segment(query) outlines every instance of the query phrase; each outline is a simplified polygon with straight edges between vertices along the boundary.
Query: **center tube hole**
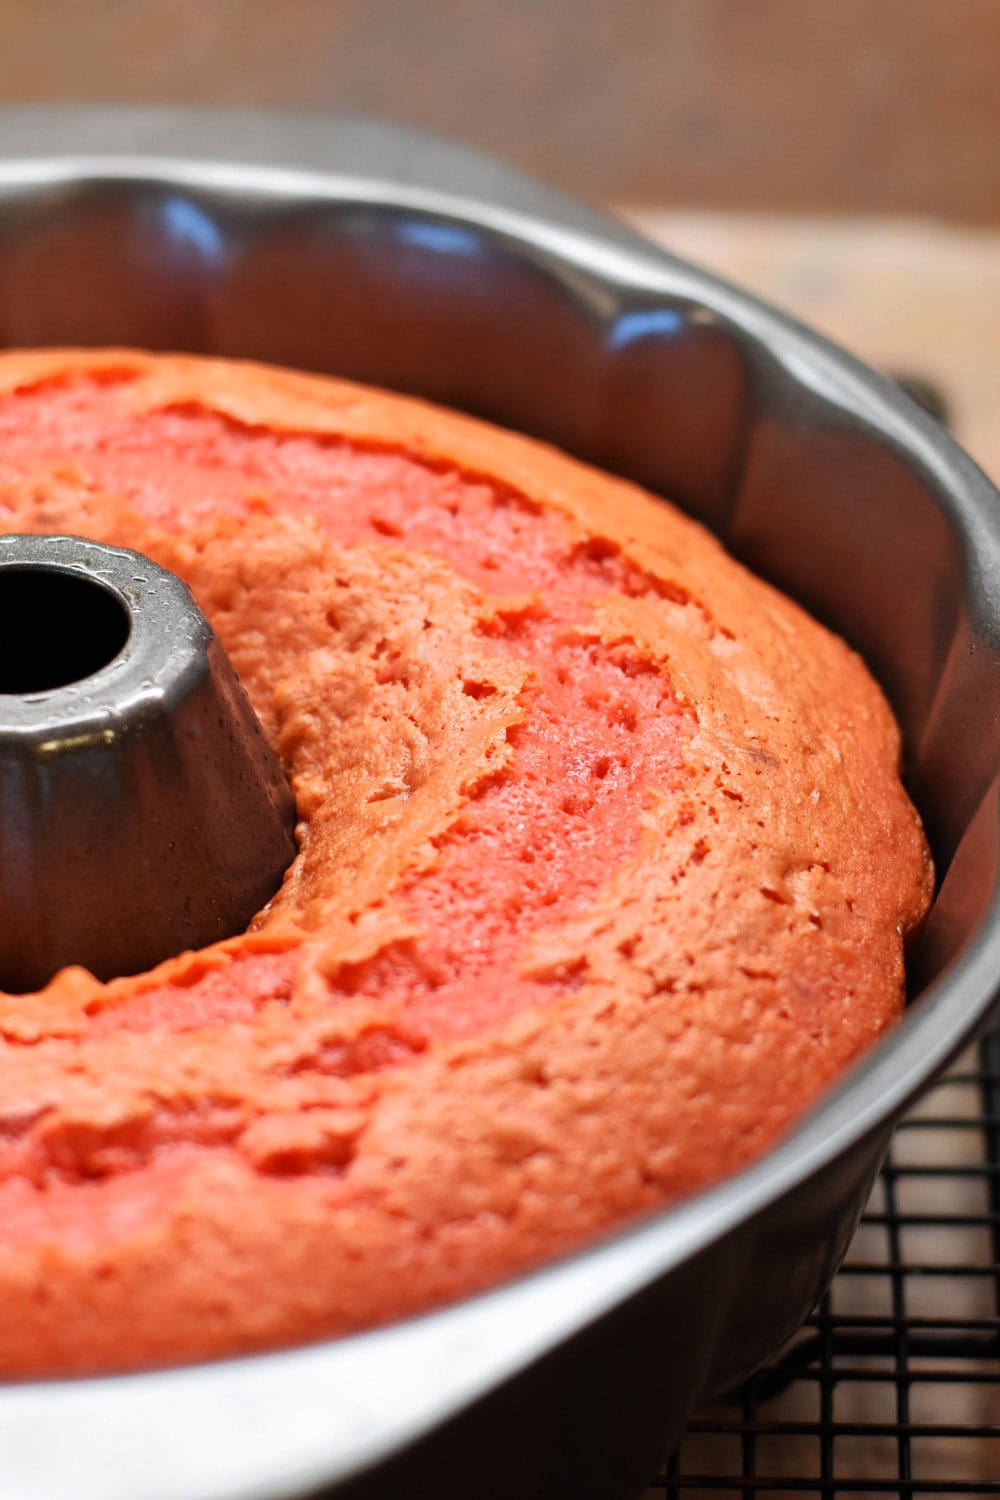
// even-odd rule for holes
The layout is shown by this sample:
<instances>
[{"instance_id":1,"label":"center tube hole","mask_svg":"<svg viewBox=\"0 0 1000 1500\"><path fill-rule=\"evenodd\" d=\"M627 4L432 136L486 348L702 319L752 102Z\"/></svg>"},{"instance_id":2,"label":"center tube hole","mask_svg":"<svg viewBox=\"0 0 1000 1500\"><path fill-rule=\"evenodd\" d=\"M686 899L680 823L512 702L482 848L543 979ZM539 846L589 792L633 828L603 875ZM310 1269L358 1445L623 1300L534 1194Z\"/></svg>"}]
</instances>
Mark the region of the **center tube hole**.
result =
<instances>
[{"instance_id":1,"label":"center tube hole","mask_svg":"<svg viewBox=\"0 0 1000 1500\"><path fill-rule=\"evenodd\" d=\"M0 567L0 695L27 695L53 690L86 679L111 662L125 646L131 630L130 614L122 601L112 592L85 575L42 565Z\"/></svg>"}]
</instances>

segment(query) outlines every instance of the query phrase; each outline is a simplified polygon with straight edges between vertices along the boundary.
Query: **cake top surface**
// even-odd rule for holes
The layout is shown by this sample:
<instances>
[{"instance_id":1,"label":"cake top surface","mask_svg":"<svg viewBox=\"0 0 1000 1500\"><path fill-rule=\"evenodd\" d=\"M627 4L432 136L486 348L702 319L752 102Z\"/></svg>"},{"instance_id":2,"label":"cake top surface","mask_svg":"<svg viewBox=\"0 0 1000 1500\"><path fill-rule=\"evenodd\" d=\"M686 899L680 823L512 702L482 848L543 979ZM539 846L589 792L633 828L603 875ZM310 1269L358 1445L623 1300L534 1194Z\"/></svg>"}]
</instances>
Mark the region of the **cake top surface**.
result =
<instances>
[{"instance_id":1,"label":"cake top surface","mask_svg":"<svg viewBox=\"0 0 1000 1500\"><path fill-rule=\"evenodd\" d=\"M246 1348L358 1326L485 1284L626 1216L701 1186L759 1153L899 1013L903 939L925 913L932 875L918 820L898 781L899 736L885 702L858 657L671 507L537 443L404 397L248 364L130 353L45 351L0 356L0 520L7 531L68 531L140 550L185 579L226 647L296 793L301 848L281 890L244 935L107 984L68 969L36 996L0 996L0 1276L32 1290L0 1351L10 1368L89 1368Z\"/></svg>"}]
</instances>

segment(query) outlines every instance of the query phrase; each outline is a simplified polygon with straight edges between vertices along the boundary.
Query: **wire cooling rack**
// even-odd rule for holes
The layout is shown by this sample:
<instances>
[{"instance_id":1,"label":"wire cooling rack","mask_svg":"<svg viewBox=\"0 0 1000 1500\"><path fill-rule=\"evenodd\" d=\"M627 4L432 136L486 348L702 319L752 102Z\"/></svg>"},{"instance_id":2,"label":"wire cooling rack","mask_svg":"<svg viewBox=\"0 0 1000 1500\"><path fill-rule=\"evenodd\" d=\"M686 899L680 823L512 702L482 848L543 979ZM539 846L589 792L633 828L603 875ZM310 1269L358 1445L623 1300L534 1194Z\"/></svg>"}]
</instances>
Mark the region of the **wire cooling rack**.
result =
<instances>
[{"instance_id":1,"label":"wire cooling rack","mask_svg":"<svg viewBox=\"0 0 1000 1500\"><path fill-rule=\"evenodd\" d=\"M731 1399L700 1411L647 1500L711 1494L749 1499L761 1496L839 1497L1000 1496L1000 1032L962 1059L901 1124L846 1263L815 1315L779 1357Z\"/></svg>"}]
</instances>

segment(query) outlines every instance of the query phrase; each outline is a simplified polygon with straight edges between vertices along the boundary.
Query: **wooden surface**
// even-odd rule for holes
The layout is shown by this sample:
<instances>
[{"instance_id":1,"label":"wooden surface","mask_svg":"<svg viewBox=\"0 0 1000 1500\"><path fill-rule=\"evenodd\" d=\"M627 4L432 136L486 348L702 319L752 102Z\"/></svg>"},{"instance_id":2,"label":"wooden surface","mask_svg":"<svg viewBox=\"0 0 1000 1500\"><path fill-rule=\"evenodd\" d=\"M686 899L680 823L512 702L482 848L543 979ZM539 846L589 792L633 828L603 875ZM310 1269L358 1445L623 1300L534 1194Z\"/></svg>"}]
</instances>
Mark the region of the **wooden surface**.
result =
<instances>
[{"instance_id":1,"label":"wooden surface","mask_svg":"<svg viewBox=\"0 0 1000 1500\"><path fill-rule=\"evenodd\" d=\"M375 113L454 136L514 160L551 181L595 199L722 208L922 213L1000 223L1000 2L994 0L549 0L170 0L0 0L0 102L157 101Z\"/></svg>"}]
</instances>

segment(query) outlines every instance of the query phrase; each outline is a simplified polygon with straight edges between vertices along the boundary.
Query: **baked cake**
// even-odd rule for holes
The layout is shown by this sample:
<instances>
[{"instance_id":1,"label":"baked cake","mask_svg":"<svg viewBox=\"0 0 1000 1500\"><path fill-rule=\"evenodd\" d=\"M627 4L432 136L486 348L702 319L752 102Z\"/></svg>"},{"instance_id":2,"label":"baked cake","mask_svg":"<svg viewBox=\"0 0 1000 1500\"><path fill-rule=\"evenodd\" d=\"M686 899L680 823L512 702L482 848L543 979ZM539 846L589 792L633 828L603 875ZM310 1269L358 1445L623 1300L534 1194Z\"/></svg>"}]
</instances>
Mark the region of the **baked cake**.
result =
<instances>
[{"instance_id":1,"label":"baked cake","mask_svg":"<svg viewBox=\"0 0 1000 1500\"><path fill-rule=\"evenodd\" d=\"M281 889L244 935L104 985L79 968L62 971L41 994L0 996L0 1365L5 1376L125 1369L287 1345L380 1323L483 1288L736 1170L777 1140L840 1072L896 1020L903 1001L903 945L929 904L932 871L918 819L898 780L898 729L859 657L667 504L536 443L412 399L248 364L129 353L48 352L0 355L0 527L12 531L70 532L140 550L186 579L227 649L296 792L301 847Z\"/></svg>"}]
</instances>

